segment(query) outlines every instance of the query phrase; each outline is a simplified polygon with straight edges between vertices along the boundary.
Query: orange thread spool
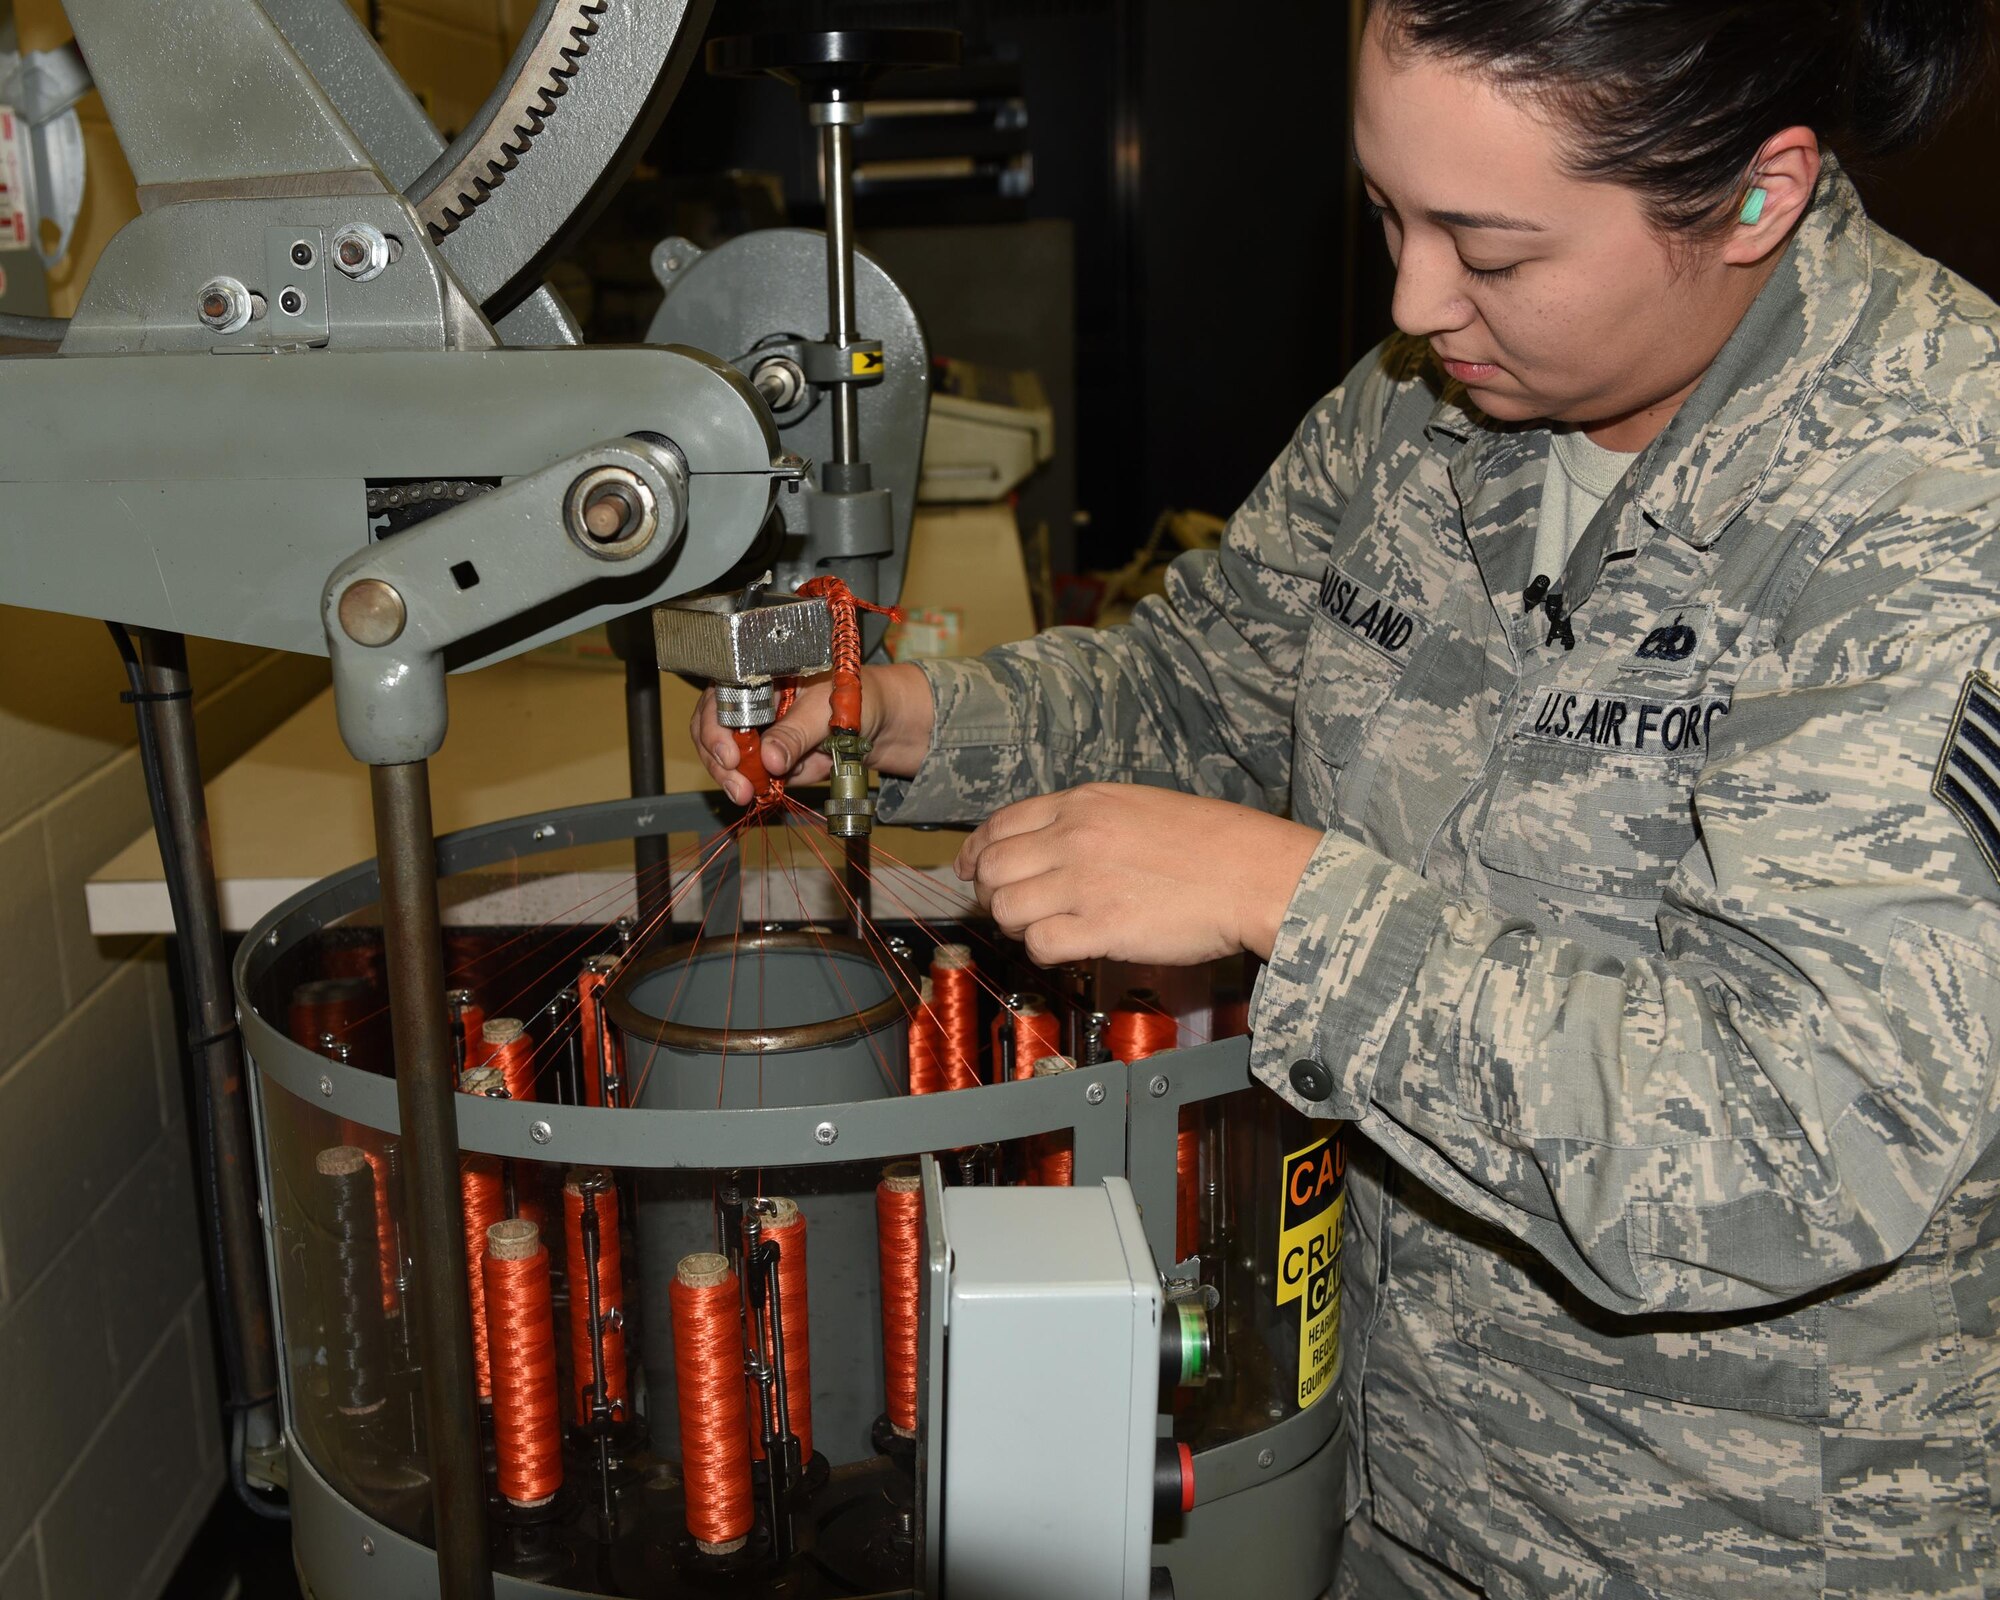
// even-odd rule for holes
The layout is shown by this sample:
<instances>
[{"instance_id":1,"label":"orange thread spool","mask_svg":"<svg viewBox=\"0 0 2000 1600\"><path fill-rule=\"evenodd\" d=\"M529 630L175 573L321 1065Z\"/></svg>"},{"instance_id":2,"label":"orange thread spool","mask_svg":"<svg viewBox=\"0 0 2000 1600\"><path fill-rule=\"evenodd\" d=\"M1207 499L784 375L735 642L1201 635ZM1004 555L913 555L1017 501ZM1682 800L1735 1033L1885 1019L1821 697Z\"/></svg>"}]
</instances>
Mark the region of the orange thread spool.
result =
<instances>
[{"instance_id":1,"label":"orange thread spool","mask_svg":"<svg viewBox=\"0 0 2000 1600\"><path fill-rule=\"evenodd\" d=\"M1031 1167L1032 1182L1039 1186L1072 1186L1074 1169L1073 1133L1066 1131L1040 1135L1034 1140ZM1033 1062L1029 1071L1032 1077L1048 1077L1074 1070L1076 1065L1074 1059L1052 1052Z\"/></svg>"},{"instance_id":2,"label":"orange thread spool","mask_svg":"<svg viewBox=\"0 0 2000 1600\"><path fill-rule=\"evenodd\" d=\"M1173 1048L1179 1032L1176 1019L1159 1011L1149 991L1133 991L1111 1015L1106 1041L1114 1057L1129 1064ZM1181 1107L1176 1140L1176 1202L1175 1231L1177 1260L1186 1260L1200 1252L1200 1170L1201 1136L1199 1114L1194 1106Z\"/></svg>"},{"instance_id":3,"label":"orange thread spool","mask_svg":"<svg viewBox=\"0 0 2000 1600\"><path fill-rule=\"evenodd\" d=\"M904 1162L887 1167L877 1189L878 1249L882 1280L886 1414L893 1431L902 1438L913 1438L916 1432L919 1319L923 1239L921 1176L916 1164Z\"/></svg>"},{"instance_id":4,"label":"orange thread spool","mask_svg":"<svg viewBox=\"0 0 2000 1600\"><path fill-rule=\"evenodd\" d=\"M958 1089L979 1087L977 998L976 979L970 947L963 944L941 944L936 947L930 972L933 994L933 1008L940 1028L945 1088Z\"/></svg>"},{"instance_id":5,"label":"orange thread spool","mask_svg":"<svg viewBox=\"0 0 2000 1600\"><path fill-rule=\"evenodd\" d=\"M505 1200L501 1158L466 1152L460 1159L462 1204L478 1399L491 1404L492 1387L483 1264L489 1228L505 1219ZM476 1095L491 1095L502 1087L501 1076L494 1068L473 1068L459 1075L459 1092Z\"/></svg>"},{"instance_id":6,"label":"orange thread spool","mask_svg":"<svg viewBox=\"0 0 2000 1600\"><path fill-rule=\"evenodd\" d=\"M372 1007L374 992L365 980L353 978L321 978L299 984L292 992L288 1014L288 1031L292 1041L309 1050L320 1051L322 1035L332 1034L336 1039L351 1043L350 1036Z\"/></svg>"},{"instance_id":7,"label":"orange thread spool","mask_svg":"<svg viewBox=\"0 0 2000 1600\"><path fill-rule=\"evenodd\" d=\"M603 954L590 956L583 965L576 987L579 1002L583 1072L583 1093L585 1105L598 1106L605 1104L606 1079L623 1080L623 1040L602 1014L602 992L618 968L618 958Z\"/></svg>"},{"instance_id":8,"label":"orange thread spool","mask_svg":"<svg viewBox=\"0 0 2000 1600\"><path fill-rule=\"evenodd\" d=\"M502 1073L509 1098L519 1101L535 1100L535 1074L532 1059L533 1045L521 1020L509 1017L485 1018L479 1030L480 1047L475 1054L474 1065L494 1067Z\"/></svg>"},{"instance_id":9,"label":"orange thread spool","mask_svg":"<svg viewBox=\"0 0 2000 1600\"><path fill-rule=\"evenodd\" d=\"M504 1220L489 1227L483 1269L491 1359L498 1488L509 1503L526 1508L546 1504L563 1483L549 1258L536 1225L523 1219Z\"/></svg>"},{"instance_id":10,"label":"orange thread spool","mask_svg":"<svg viewBox=\"0 0 2000 1600\"><path fill-rule=\"evenodd\" d=\"M383 1313L390 1318L399 1314L401 1278L399 1245L394 1206L395 1144L386 1144L382 1150L363 1149L372 1173L376 1197L377 1242Z\"/></svg>"},{"instance_id":11,"label":"orange thread spool","mask_svg":"<svg viewBox=\"0 0 2000 1600\"><path fill-rule=\"evenodd\" d=\"M810 1344L805 1216L794 1201L776 1196L763 1202L767 1209L761 1220L762 1238L779 1247L778 1273L783 1319L787 1416L791 1432L799 1438L801 1459L809 1461L813 1452L812 1427ZM749 1420L750 1445L753 1459L763 1459L761 1418L754 1413L759 1393L753 1385L748 1391L752 1410ZM768 1339L762 1351L767 1362L774 1356Z\"/></svg>"},{"instance_id":12,"label":"orange thread spool","mask_svg":"<svg viewBox=\"0 0 2000 1600\"><path fill-rule=\"evenodd\" d=\"M1025 1080L1034 1076L1037 1062L1061 1054L1061 1027L1059 1018L1037 997L1029 996L1012 1012L1013 1050L1013 1079Z\"/></svg>"},{"instance_id":13,"label":"orange thread spool","mask_svg":"<svg viewBox=\"0 0 2000 1600\"><path fill-rule=\"evenodd\" d=\"M591 1422L595 1376L584 1224L586 1206L594 1203L598 1230L597 1297L603 1356L605 1402L618 1421L627 1414L627 1381L619 1211L616 1189L603 1169L573 1169L562 1187L569 1285L569 1323L576 1423L583 1427Z\"/></svg>"},{"instance_id":14,"label":"orange thread spool","mask_svg":"<svg viewBox=\"0 0 2000 1600\"><path fill-rule=\"evenodd\" d=\"M927 977L920 980L918 1007L911 1017L908 1044L908 1091L913 1095L937 1092L945 1087L943 1068L944 1048L941 1030L936 1011L933 979Z\"/></svg>"},{"instance_id":15,"label":"orange thread spool","mask_svg":"<svg viewBox=\"0 0 2000 1600\"><path fill-rule=\"evenodd\" d=\"M745 1401L745 1376L738 1281L725 1256L698 1252L681 1258L668 1292L674 1341L687 1528L701 1551L713 1555L733 1553L746 1543L754 1518Z\"/></svg>"}]
</instances>

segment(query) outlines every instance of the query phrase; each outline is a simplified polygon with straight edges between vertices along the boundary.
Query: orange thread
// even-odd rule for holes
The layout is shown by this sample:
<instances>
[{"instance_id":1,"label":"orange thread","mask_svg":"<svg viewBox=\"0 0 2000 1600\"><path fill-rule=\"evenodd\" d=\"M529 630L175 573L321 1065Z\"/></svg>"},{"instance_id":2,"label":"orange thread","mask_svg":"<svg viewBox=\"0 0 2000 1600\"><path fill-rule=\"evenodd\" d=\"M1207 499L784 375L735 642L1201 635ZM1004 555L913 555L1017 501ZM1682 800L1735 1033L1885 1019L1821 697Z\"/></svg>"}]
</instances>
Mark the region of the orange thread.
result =
<instances>
[{"instance_id":1,"label":"orange thread","mask_svg":"<svg viewBox=\"0 0 2000 1600\"><path fill-rule=\"evenodd\" d=\"M1036 1062L1061 1053L1061 1027L1059 1018L1037 997L1029 996L1012 1011L1013 1052L1012 1076L1016 1080L1025 1080L1034 1076Z\"/></svg>"},{"instance_id":2,"label":"orange thread","mask_svg":"<svg viewBox=\"0 0 2000 1600\"><path fill-rule=\"evenodd\" d=\"M688 1531L707 1554L725 1554L743 1547L753 1522L750 1458L746 1432L745 1377L738 1281L725 1256L704 1253L682 1257L669 1290Z\"/></svg>"},{"instance_id":3,"label":"orange thread","mask_svg":"<svg viewBox=\"0 0 2000 1600\"><path fill-rule=\"evenodd\" d=\"M484 1278L484 1261L489 1227L505 1220L505 1199L501 1160L491 1155L464 1153L460 1161L463 1218L478 1397L490 1403L492 1388ZM459 1087L462 1093L486 1095L500 1087L500 1075L489 1068L470 1069L460 1076Z\"/></svg>"},{"instance_id":4,"label":"orange thread","mask_svg":"<svg viewBox=\"0 0 2000 1600\"><path fill-rule=\"evenodd\" d=\"M813 1453L806 1236L806 1219L796 1203L782 1197L765 1202L770 1209L762 1221L762 1238L779 1246L778 1274L783 1320L787 1415L791 1431L800 1441L800 1460L809 1461ZM748 1424L753 1459L764 1459L761 1419L753 1409ZM772 1342L767 1338L762 1351L767 1362L773 1358ZM754 1409L759 1392L753 1384L749 1391Z\"/></svg>"},{"instance_id":5,"label":"orange thread","mask_svg":"<svg viewBox=\"0 0 2000 1600\"><path fill-rule=\"evenodd\" d=\"M509 1098L519 1101L535 1100L535 1072L532 1059L533 1045L521 1020L509 1017L486 1018L482 1023L473 1065L494 1067L501 1071Z\"/></svg>"},{"instance_id":6,"label":"orange thread","mask_svg":"<svg viewBox=\"0 0 2000 1600\"><path fill-rule=\"evenodd\" d=\"M1035 1186L1072 1187L1074 1170L1074 1138L1071 1130L1038 1135L1031 1143L1031 1181ZM1070 1057L1050 1052L1030 1064L1030 1077L1047 1077L1074 1070L1076 1063Z\"/></svg>"},{"instance_id":7,"label":"orange thread","mask_svg":"<svg viewBox=\"0 0 2000 1600\"><path fill-rule=\"evenodd\" d=\"M1130 1064L1173 1048L1179 1035L1177 1019L1160 1011L1150 991L1131 991L1111 1015L1106 1037L1112 1057ZM1176 1139L1176 1185L1175 1246L1178 1260L1186 1260L1200 1252L1200 1120L1195 1106L1181 1107Z\"/></svg>"},{"instance_id":8,"label":"orange thread","mask_svg":"<svg viewBox=\"0 0 2000 1600\"><path fill-rule=\"evenodd\" d=\"M917 1417L917 1370L920 1296L923 1249L921 1177L912 1163L898 1163L886 1169L877 1189L878 1249L881 1273L886 1414L893 1430L903 1438L915 1437Z\"/></svg>"},{"instance_id":9,"label":"orange thread","mask_svg":"<svg viewBox=\"0 0 2000 1600\"><path fill-rule=\"evenodd\" d=\"M377 1243L383 1311L386 1316L398 1315L401 1282L400 1253L394 1206L394 1178L396 1174L396 1145L388 1144L381 1150L365 1149L364 1153L372 1172L376 1197Z\"/></svg>"},{"instance_id":10,"label":"orange thread","mask_svg":"<svg viewBox=\"0 0 2000 1600\"><path fill-rule=\"evenodd\" d=\"M446 999L452 1018L460 1071L477 1064L483 1056L482 1033L485 1017L484 1009L475 1002L472 991L466 987L447 990Z\"/></svg>"},{"instance_id":11,"label":"orange thread","mask_svg":"<svg viewBox=\"0 0 2000 1600\"><path fill-rule=\"evenodd\" d=\"M293 990L288 1013L288 1031L292 1041L309 1050L320 1052L322 1036L329 1034L345 1042L373 1008L374 992L365 980L352 978L321 978L302 983Z\"/></svg>"},{"instance_id":12,"label":"orange thread","mask_svg":"<svg viewBox=\"0 0 2000 1600\"><path fill-rule=\"evenodd\" d=\"M939 1092L945 1087L942 1064L944 1047L935 1005L933 980L927 977L920 980L918 1007L911 1017L908 1044L908 1084L911 1095Z\"/></svg>"},{"instance_id":13,"label":"orange thread","mask_svg":"<svg viewBox=\"0 0 2000 1600\"><path fill-rule=\"evenodd\" d=\"M569 1282L569 1324L576 1424L584 1427L592 1421L595 1366L583 1217L587 1200L595 1202L598 1234L597 1293L606 1403L618 1421L627 1413L627 1383L619 1209L616 1189L601 1169L571 1171L563 1187L567 1271Z\"/></svg>"},{"instance_id":14,"label":"orange thread","mask_svg":"<svg viewBox=\"0 0 2000 1600\"><path fill-rule=\"evenodd\" d=\"M944 1085L951 1089L979 1087L978 1050L977 987L970 948L962 944L941 944L936 947L930 971L933 993L933 1007L938 1021L943 1055Z\"/></svg>"},{"instance_id":15,"label":"orange thread","mask_svg":"<svg viewBox=\"0 0 2000 1600\"><path fill-rule=\"evenodd\" d=\"M562 1484L561 1442L558 1415L557 1374L549 1258L534 1223L511 1219L489 1227L483 1269L491 1359L498 1490L516 1506L529 1507L545 1504Z\"/></svg>"},{"instance_id":16,"label":"orange thread","mask_svg":"<svg viewBox=\"0 0 2000 1600\"><path fill-rule=\"evenodd\" d=\"M623 1080L623 1041L606 1013L600 1030L600 1014L603 1010L602 993L618 967L617 957L598 955L586 959L576 985L580 1012L584 1104L595 1106L605 1105L605 1079Z\"/></svg>"}]
</instances>

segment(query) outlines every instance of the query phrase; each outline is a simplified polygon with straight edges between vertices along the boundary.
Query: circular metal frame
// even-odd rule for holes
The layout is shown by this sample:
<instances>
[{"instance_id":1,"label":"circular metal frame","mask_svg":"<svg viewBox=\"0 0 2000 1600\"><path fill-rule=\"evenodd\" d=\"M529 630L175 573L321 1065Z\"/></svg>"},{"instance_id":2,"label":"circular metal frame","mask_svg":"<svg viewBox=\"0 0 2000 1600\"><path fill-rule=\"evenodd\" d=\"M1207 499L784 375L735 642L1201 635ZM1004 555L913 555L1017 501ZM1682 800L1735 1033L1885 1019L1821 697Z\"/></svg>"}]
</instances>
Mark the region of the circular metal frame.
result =
<instances>
[{"instance_id":1,"label":"circular metal frame","mask_svg":"<svg viewBox=\"0 0 2000 1600\"><path fill-rule=\"evenodd\" d=\"M892 991L883 1000L859 1013L814 1022L761 1029L711 1028L662 1019L638 1008L628 992L654 973L685 964L697 956L699 941L687 941L625 968L604 990L607 1013L623 1030L668 1048L701 1053L787 1053L857 1040L906 1017L914 990L902 973L883 969ZM874 963L874 954L864 942L851 936L790 931L745 933L733 948L753 954L789 951L852 954Z\"/></svg>"}]
</instances>

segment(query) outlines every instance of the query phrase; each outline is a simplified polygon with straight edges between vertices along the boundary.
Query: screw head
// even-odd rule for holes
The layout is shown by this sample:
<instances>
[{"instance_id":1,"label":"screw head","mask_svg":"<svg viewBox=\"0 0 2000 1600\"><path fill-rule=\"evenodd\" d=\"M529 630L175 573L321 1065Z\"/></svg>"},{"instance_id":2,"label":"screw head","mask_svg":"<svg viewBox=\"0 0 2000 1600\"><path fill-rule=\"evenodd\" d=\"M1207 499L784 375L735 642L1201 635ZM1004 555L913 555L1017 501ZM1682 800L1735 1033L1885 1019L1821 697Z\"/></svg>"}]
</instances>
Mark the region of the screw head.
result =
<instances>
[{"instance_id":1,"label":"screw head","mask_svg":"<svg viewBox=\"0 0 2000 1600\"><path fill-rule=\"evenodd\" d=\"M1094 1105L1102 1104L1107 1096L1104 1085L1100 1083L1092 1083L1085 1089L1085 1096L1087 1103Z\"/></svg>"},{"instance_id":2,"label":"screw head","mask_svg":"<svg viewBox=\"0 0 2000 1600\"><path fill-rule=\"evenodd\" d=\"M329 1076L322 1075L318 1082L319 1092L325 1097L332 1097L334 1093L334 1084Z\"/></svg>"},{"instance_id":3,"label":"screw head","mask_svg":"<svg viewBox=\"0 0 2000 1600\"><path fill-rule=\"evenodd\" d=\"M838 1140L838 1128L833 1122L821 1122L814 1128L814 1138L816 1143L824 1147L831 1146Z\"/></svg>"},{"instance_id":4,"label":"screw head","mask_svg":"<svg viewBox=\"0 0 2000 1600\"><path fill-rule=\"evenodd\" d=\"M296 316L302 312L304 307L304 297L297 289L289 287L280 292L279 305L281 311L288 315Z\"/></svg>"},{"instance_id":5,"label":"screw head","mask_svg":"<svg viewBox=\"0 0 2000 1600\"><path fill-rule=\"evenodd\" d=\"M553 1131L551 1125L545 1121L538 1120L531 1125L530 1132L531 1139L537 1144L545 1145L551 1142L553 1135Z\"/></svg>"},{"instance_id":6,"label":"screw head","mask_svg":"<svg viewBox=\"0 0 2000 1600\"><path fill-rule=\"evenodd\" d=\"M398 591L383 579L365 578L352 583L341 595L338 605L338 618L343 630L352 641L365 647L383 647L399 637L407 622L407 609Z\"/></svg>"},{"instance_id":7,"label":"screw head","mask_svg":"<svg viewBox=\"0 0 2000 1600\"><path fill-rule=\"evenodd\" d=\"M1156 1099L1165 1096L1169 1088L1168 1079L1163 1075L1154 1075L1148 1085L1149 1094Z\"/></svg>"},{"instance_id":8,"label":"screw head","mask_svg":"<svg viewBox=\"0 0 2000 1600\"><path fill-rule=\"evenodd\" d=\"M361 1549L364 1556L372 1556L376 1550L375 1543L371 1536L364 1535L361 1541Z\"/></svg>"},{"instance_id":9,"label":"screw head","mask_svg":"<svg viewBox=\"0 0 2000 1600\"><path fill-rule=\"evenodd\" d=\"M1257 1459L1258 1467L1267 1469L1273 1465L1275 1460L1274 1452L1268 1448L1260 1450Z\"/></svg>"}]
</instances>

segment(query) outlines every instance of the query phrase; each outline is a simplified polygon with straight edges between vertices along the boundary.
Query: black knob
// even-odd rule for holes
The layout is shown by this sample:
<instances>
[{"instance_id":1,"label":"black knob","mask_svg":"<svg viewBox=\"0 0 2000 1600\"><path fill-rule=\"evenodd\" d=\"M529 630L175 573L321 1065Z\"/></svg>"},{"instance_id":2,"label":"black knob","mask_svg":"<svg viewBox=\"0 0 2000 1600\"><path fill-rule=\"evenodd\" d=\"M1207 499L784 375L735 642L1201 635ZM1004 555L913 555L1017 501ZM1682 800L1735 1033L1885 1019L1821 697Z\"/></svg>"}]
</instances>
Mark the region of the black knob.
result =
<instances>
[{"instance_id":1,"label":"black knob","mask_svg":"<svg viewBox=\"0 0 2000 1600\"><path fill-rule=\"evenodd\" d=\"M1324 1065L1312 1059L1300 1059L1291 1066L1289 1076L1293 1088L1302 1098L1312 1102L1324 1102L1333 1093L1333 1081L1330 1073Z\"/></svg>"},{"instance_id":2,"label":"black knob","mask_svg":"<svg viewBox=\"0 0 2000 1600\"><path fill-rule=\"evenodd\" d=\"M1177 1521L1194 1508L1194 1474L1192 1454L1188 1446L1169 1439L1160 1439L1157 1444L1154 1478L1154 1517L1156 1529Z\"/></svg>"},{"instance_id":3,"label":"black knob","mask_svg":"<svg viewBox=\"0 0 2000 1600\"><path fill-rule=\"evenodd\" d=\"M901 69L951 67L960 64L962 36L953 30L865 28L811 32L775 33L727 37L710 41L706 53L707 68L712 75L734 77L770 74L801 89L809 100L844 100L859 95L885 73Z\"/></svg>"}]
</instances>

